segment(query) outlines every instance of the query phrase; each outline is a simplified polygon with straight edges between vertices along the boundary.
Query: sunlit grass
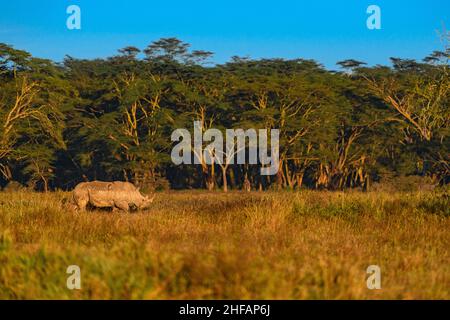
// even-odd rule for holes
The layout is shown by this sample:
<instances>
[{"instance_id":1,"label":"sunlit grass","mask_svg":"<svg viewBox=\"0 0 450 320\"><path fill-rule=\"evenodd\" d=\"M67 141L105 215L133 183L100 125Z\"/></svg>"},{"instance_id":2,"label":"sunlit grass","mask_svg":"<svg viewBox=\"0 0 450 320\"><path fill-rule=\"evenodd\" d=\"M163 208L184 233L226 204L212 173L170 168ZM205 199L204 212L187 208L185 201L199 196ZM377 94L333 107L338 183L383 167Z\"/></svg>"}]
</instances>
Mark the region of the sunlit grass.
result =
<instances>
[{"instance_id":1,"label":"sunlit grass","mask_svg":"<svg viewBox=\"0 0 450 320\"><path fill-rule=\"evenodd\" d=\"M152 210L130 214L97 211L77 214L66 209L62 203L69 193L0 193L0 298L7 299L112 299L309 299L450 299L450 210L448 194L443 191L431 193L376 193L303 191L299 192L231 193L190 191L184 192L158 193ZM366 268L371 264L380 265L382 274L382 290L369 290L366 286ZM66 267L74 264L81 267L81 290L69 290L66 286Z\"/></svg>"}]
</instances>

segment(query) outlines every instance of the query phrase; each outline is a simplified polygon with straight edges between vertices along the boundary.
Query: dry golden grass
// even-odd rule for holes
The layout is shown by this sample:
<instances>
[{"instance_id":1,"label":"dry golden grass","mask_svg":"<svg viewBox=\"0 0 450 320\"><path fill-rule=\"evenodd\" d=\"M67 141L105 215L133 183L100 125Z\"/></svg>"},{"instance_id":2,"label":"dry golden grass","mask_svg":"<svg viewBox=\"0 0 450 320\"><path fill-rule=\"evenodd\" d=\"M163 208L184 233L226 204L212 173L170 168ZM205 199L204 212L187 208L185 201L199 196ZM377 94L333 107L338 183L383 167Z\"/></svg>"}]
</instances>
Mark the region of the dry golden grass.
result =
<instances>
[{"instance_id":1,"label":"dry golden grass","mask_svg":"<svg viewBox=\"0 0 450 320\"><path fill-rule=\"evenodd\" d=\"M77 214L68 211L61 203L68 193L0 193L0 298L9 299L277 299L450 299L450 268L449 245L450 217L448 195L444 192L407 194L322 192L317 191L250 193L233 192L227 193L185 192L158 193L152 211L128 214L97 211ZM371 264L380 265L382 274L382 290L369 290L366 286L366 268ZM81 267L82 290L69 290L66 286L66 267L74 264Z\"/></svg>"}]
</instances>

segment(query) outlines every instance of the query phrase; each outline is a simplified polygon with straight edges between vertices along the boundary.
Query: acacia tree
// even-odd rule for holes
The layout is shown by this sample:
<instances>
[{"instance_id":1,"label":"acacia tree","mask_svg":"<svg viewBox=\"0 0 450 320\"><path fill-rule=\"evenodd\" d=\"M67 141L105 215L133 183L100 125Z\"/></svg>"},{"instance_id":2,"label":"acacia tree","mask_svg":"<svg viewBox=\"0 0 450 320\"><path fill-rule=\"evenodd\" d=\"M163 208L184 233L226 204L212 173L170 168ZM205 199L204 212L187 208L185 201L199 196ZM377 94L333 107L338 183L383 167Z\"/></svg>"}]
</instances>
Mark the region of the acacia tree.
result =
<instances>
[{"instance_id":1,"label":"acacia tree","mask_svg":"<svg viewBox=\"0 0 450 320\"><path fill-rule=\"evenodd\" d=\"M148 74L148 77L136 75L135 73L125 73L120 75L114 82L114 89L113 93L117 98L119 102L119 107L108 137L115 142L119 148L118 150L123 156L124 179L128 180L131 177L134 182L139 185L143 185L154 184L157 177L156 169L159 164L164 158L160 152L167 148L161 138L162 122L162 118L171 119L161 108L160 104L163 97L167 90L164 86L164 78L158 75Z\"/></svg>"},{"instance_id":2,"label":"acacia tree","mask_svg":"<svg viewBox=\"0 0 450 320\"><path fill-rule=\"evenodd\" d=\"M161 108L161 103L167 93L166 80L164 75L153 73L147 62L136 60L137 49L131 48L121 49L122 55L110 58L105 64L108 69L106 89L99 92L105 103L95 108L89 106L84 110L85 116L83 122L83 135L89 136L89 142L98 154L107 153L104 170L110 175L121 176L121 179L133 181L137 185L152 187L160 177L159 169L161 164L166 161L169 144L164 137L171 121L170 110ZM106 145L101 143L107 141Z\"/></svg>"},{"instance_id":3,"label":"acacia tree","mask_svg":"<svg viewBox=\"0 0 450 320\"><path fill-rule=\"evenodd\" d=\"M66 147L62 137L63 121L62 106L65 102L64 96L67 92L66 84L59 75L59 71L50 61L32 58L27 52L15 50L5 45L0 45L1 82L0 87L0 119L1 126L0 131L1 135L0 142L0 169L3 176L7 181L14 178L10 166L18 166L24 168L23 173L28 176L28 181L31 187L40 181L44 190L49 188L49 179L53 177L54 165L57 150Z\"/></svg>"},{"instance_id":4,"label":"acacia tree","mask_svg":"<svg viewBox=\"0 0 450 320\"><path fill-rule=\"evenodd\" d=\"M234 142L227 141L225 145L222 142L222 150L218 150L213 148L208 148L210 147L205 148L205 151L208 155L211 160L212 158L212 165L216 164L220 167L222 174L222 184L224 192L228 192L228 183L227 172L230 165L234 162L234 158L236 155L247 147L245 144L242 146L236 146Z\"/></svg>"},{"instance_id":5,"label":"acacia tree","mask_svg":"<svg viewBox=\"0 0 450 320\"><path fill-rule=\"evenodd\" d=\"M444 183L449 181L449 71L448 67L449 49L434 52L421 63L408 59L393 58L393 67L367 67L361 62L350 59L339 62L346 72L329 72L312 60L253 59L234 57L230 63L205 67L212 52L190 49L190 45L174 38L165 38L153 42L141 53L140 49L130 46L119 50L120 54L106 59L75 59L68 56L62 65L31 57L28 53L0 44L0 184L13 179L44 189L55 187L69 188L82 179L129 180L139 184L151 184L165 176L176 187L205 187L211 190L219 183L225 191L236 186L267 188L274 186L289 188L307 187L332 189L350 187L368 187L369 181L391 176L428 173ZM280 166L276 176L261 176L261 164L232 164L228 161L207 163L204 152L194 155L201 161L199 166L175 166L170 163L171 132L176 128L191 128L194 121L201 123L201 135L212 127L225 132L225 128L232 128L280 130Z\"/></svg>"},{"instance_id":6,"label":"acacia tree","mask_svg":"<svg viewBox=\"0 0 450 320\"><path fill-rule=\"evenodd\" d=\"M426 76L419 76L410 83L405 86L395 75L385 78L376 80L367 78L370 87L376 95L383 99L387 104L395 110L398 116L394 121L400 121L406 124L409 130L415 131L420 139L427 141L431 141L434 135L438 134L441 129L448 127L449 124L448 97L450 85L450 79L448 73L443 68L442 73Z\"/></svg>"},{"instance_id":7,"label":"acacia tree","mask_svg":"<svg viewBox=\"0 0 450 320\"><path fill-rule=\"evenodd\" d=\"M181 112L180 117L183 121L185 126L191 128L194 121L200 124L199 129L202 135L209 129L213 127L222 127L226 118L226 111L228 106L224 100L229 89L229 85L220 69L204 70L199 70L195 67L186 70L187 74L183 74L177 87L177 103ZM193 147L194 155L200 163L201 173L204 184L208 190L214 190L216 183L216 164L213 160L209 165L203 152L197 152Z\"/></svg>"},{"instance_id":8,"label":"acacia tree","mask_svg":"<svg viewBox=\"0 0 450 320\"><path fill-rule=\"evenodd\" d=\"M419 146L418 155L422 158L419 169L427 171L425 164L428 161L435 170L434 178L441 181L450 175L449 167L448 144L448 137L450 125L450 93L450 76L448 64L448 53L438 55L441 57L447 55L447 59L441 64L435 64L436 59L425 59L433 64L405 63L398 58L395 62L395 68L393 72L382 77L369 76L365 77L373 93L384 101L394 112L395 116L389 118L386 120L399 122L407 144ZM432 57L436 58L436 53Z\"/></svg>"}]
</instances>

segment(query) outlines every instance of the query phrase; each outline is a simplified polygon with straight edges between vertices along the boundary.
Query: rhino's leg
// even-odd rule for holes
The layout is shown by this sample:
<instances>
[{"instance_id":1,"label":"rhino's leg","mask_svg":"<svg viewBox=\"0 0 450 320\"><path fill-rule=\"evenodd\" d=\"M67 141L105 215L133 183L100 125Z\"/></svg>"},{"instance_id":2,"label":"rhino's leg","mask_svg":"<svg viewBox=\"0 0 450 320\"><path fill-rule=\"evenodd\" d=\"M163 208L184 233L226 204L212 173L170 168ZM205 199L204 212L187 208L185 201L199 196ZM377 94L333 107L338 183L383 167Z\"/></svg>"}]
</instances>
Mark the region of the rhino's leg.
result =
<instances>
[{"instance_id":1,"label":"rhino's leg","mask_svg":"<svg viewBox=\"0 0 450 320\"><path fill-rule=\"evenodd\" d=\"M117 201L119 202L114 202L115 207L116 207L122 210L127 212L129 211L129 207L128 202L124 201Z\"/></svg>"},{"instance_id":2,"label":"rhino's leg","mask_svg":"<svg viewBox=\"0 0 450 320\"><path fill-rule=\"evenodd\" d=\"M80 212L81 211L86 211L87 203L88 205L89 200L82 199L78 199L76 202L77 206Z\"/></svg>"}]
</instances>

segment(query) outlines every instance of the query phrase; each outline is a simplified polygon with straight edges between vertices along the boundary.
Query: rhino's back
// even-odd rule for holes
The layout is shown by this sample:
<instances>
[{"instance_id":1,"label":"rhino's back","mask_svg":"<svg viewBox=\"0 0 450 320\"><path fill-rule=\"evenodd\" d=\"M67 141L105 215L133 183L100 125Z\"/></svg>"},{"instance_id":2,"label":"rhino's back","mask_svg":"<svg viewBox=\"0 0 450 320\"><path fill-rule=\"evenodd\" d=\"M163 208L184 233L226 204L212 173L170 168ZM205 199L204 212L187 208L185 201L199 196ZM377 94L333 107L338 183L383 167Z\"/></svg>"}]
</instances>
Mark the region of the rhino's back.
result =
<instances>
[{"instance_id":1,"label":"rhino's back","mask_svg":"<svg viewBox=\"0 0 450 320\"><path fill-rule=\"evenodd\" d=\"M117 181L110 182L100 181L92 181L90 182L83 182L78 184L74 189L75 190L82 190L86 189L93 190L102 190L133 191L137 191L137 189L133 184L129 182Z\"/></svg>"},{"instance_id":2,"label":"rhino's back","mask_svg":"<svg viewBox=\"0 0 450 320\"><path fill-rule=\"evenodd\" d=\"M111 196L118 201L124 201L137 204L137 203L143 199L143 197L140 192L138 188L135 187L132 183L119 181L114 181L111 186L110 188Z\"/></svg>"},{"instance_id":3,"label":"rhino's back","mask_svg":"<svg viewBox=\"0 0 450 320\"><path fill-rule=\"evenodd\" d=\"M108 190L111 186L113 184L112 182L96 181L92 181L90 182L84 182L80 183L76 186L74 190L88 190L86 189L93 190Z\"/></svg>"},{"instance_id":4,"label":"rhino's back","mask_svg":"<svg viewBox=\"0 0 450 320\"><path fill-rule=\"evenodd\" d=\"M115 181L113 183L112 181L111 188L113 190L122 191L126 191L133 192L138 190L133 184L129 182Z\"/></svg>"}]
</instances>

